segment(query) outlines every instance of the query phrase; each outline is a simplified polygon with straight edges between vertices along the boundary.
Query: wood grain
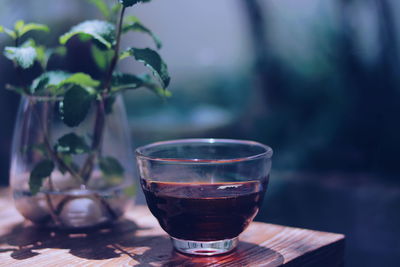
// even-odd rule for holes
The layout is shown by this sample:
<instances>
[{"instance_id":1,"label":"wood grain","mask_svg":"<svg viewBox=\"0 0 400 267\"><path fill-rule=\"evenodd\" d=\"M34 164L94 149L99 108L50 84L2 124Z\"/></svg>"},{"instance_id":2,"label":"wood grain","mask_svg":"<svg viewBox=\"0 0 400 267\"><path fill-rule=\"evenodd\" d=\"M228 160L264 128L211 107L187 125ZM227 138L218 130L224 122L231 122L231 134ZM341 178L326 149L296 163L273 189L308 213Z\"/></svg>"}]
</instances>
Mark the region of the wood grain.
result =
<instances>
[{"instance_id":1,"label":"wood grain","mask_svg":"<svg viewBox=\"0 0 400 267\"><path fill-rule=\"evenodd\" d=\"M176 253L173 249L167 235L163 231L145 206L138 206L128 212L126 216L112 227L88 231L84 233L76 232L75 233L38 228L24 221L15 209L12 202L3 192L0 201L0 266L44 266L162 266L266 266L270 267L281 266L304 266L308 267L321 266L341 266L343 261L344 241L344 236L340 234L327 233L256 222L253 222L241 236L238 248L231 254L215 257L192 257Z\"/></svg>"}]
</instances>

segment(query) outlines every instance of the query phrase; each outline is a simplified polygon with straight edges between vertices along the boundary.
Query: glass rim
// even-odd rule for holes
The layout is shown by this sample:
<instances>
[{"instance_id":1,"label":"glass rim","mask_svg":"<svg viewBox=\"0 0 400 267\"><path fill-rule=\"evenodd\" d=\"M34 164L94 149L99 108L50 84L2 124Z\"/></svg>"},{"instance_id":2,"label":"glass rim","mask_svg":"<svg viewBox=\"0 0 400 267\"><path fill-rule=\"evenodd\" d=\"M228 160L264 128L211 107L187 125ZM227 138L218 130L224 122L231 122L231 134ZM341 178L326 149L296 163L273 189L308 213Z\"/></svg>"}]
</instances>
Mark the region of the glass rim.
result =
<instances>
[{"instance_id":1,"label":"glass rim","mask_svg":"<svg viewBox=\"0 0 400 267\"><path fill-rule=\"evenodd\" d=\"M198 164L203 163L211 163L215 164L222 163L230 163L247 161L261 158L265 158L269 159L272 158L273 152L272 148L259 142L247 140L233 139L207 138L191 138L187 139L180 139L156 142L136 148L135 152L137 157L142 159L149 160L164 162L183 163L194 163ZM219 143L247 145L249 146L251 145L259 147L264 149L264 152L256 153L253 155L245 157L240 157L221 159L204 159L192 158L184 159L172 158L154 157L145 155L144 150L164 145L185 144L183 143L212 144Z\"/></svg>"}]
</instances>

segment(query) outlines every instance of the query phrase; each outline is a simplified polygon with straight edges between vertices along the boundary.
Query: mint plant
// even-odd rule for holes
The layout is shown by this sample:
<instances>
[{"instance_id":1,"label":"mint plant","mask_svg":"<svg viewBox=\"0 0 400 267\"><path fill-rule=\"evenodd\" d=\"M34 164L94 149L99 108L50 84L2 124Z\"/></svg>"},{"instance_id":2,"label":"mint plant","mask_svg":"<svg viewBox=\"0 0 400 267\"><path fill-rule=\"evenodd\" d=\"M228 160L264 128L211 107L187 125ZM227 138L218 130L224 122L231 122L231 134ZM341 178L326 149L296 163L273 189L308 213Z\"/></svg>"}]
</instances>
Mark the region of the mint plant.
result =
<instances>
[{"instance_id":1,"label":"mint plant","mask_svg":"<svg viewBox=\"0 0 400 267\"><path fill-rule=\"evenodd\" d=\"M0 25L0 32L9 36L13 41L13 46L7 46L4 50L4 56L13 61L16 71L28 70L38 63L41 69L41 74L28 85L6 85L8 89L29 98L29 104L34 105L36 101L43 101L43 99L60 99L57 113L64 124L71 128L71 132L62 136L52 145L46 123L41 119L40 114L36 114L44 137L43 142L26 149L34 149L41 153L44 159L35 165L30 173L29 186L32 195L36 195L41 189L45 182L52 188L53 184L51 178L52 173L57 170L63 174L67 174L84 188L90 179L96 163L99 167L105 180L116 181L123 175L124 169L118 159L102 153L101 148L103 138L106 116L111 113L116 96L127 90L142 88L147 88L164 98L172 95L167 89L170 82L170 78L166 64L156 50L160 49L162 45L158 37L140 21L137 17L125 15L127 9L141 3L150 2L150 0L120 0L111 5L105 0L86 0L98 8L104 18L103 20L91 20L85 21L73 27L66 33L59 37L59 46L51 48L46 47L28 36L32 31L50 32L49 27L43 24L27 23L21 20L16 22L12 30ZM96 64L103 72L102 79L96 80L86 73L70 73L64 70L47 70L48 62L55 55L66 55L66 46L73 37L77 37L83 42L90 42L91 48L91 53ZM131 47L121 48L121 36L131 31L139 32L149 35L154 42L155 49ZM124 73L116 71L118 62L130 58L142 63L149 68L151 75L147 74L138 75L130 73ZM80 125L86 118L91 107L95 109L96 113L92 132L84 136L74 132L74 128ZM80 166L73 159L78 156L85 158ZM55 211L50 201L52 217L56 216Z\"/></svg>"}]
</instances>

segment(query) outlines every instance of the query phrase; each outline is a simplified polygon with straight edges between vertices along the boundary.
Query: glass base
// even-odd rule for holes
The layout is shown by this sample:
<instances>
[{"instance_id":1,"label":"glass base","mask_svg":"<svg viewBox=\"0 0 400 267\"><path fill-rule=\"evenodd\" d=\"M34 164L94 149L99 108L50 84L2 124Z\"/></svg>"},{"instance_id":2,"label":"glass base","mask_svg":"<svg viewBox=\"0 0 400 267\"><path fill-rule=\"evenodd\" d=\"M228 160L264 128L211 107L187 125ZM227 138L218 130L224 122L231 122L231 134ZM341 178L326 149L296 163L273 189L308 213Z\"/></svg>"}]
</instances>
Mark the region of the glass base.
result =
<instances>
[{"instance_id":1,"label":"glass base","mask_svg":"<svg viewBox=\"0 0 400 267\"><path fill-rule=\"evenodd\" d=\"M197 255L210 256L222 254L232 251L237 246L238 242L238 238L236 237L232 239L228 239L215 241L196 241L184 240L171 237L172 242L175 249L180 252L187 254L193 255Z\"/></svg>"}]
</instances>

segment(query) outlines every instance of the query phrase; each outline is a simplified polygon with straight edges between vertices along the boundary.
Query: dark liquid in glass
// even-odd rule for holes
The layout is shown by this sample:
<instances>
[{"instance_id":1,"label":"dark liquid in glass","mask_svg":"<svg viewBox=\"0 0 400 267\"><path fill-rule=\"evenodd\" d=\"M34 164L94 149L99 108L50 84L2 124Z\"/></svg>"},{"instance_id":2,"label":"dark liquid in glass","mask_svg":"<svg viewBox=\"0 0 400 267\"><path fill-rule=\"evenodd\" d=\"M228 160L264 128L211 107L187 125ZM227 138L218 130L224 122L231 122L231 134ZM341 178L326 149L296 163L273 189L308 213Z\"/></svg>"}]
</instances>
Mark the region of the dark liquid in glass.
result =
<instances>
[{"instance_id":1,"label":"dark liquid in glass","mask_svg":"<svg viewBox=\"0 0 400 267\"><path fill-rule=\"evenodd\" d=\"M266 190L267 178L263 182L257 181L214 183L182 183L151 181L147 181L143 179L141 181L145 196L150 210L158 220L161 226L170 236L181 239L196 241L211 241L235 238L248 226L257 213L261 205Z\"/></svg>"}]
</instances>

